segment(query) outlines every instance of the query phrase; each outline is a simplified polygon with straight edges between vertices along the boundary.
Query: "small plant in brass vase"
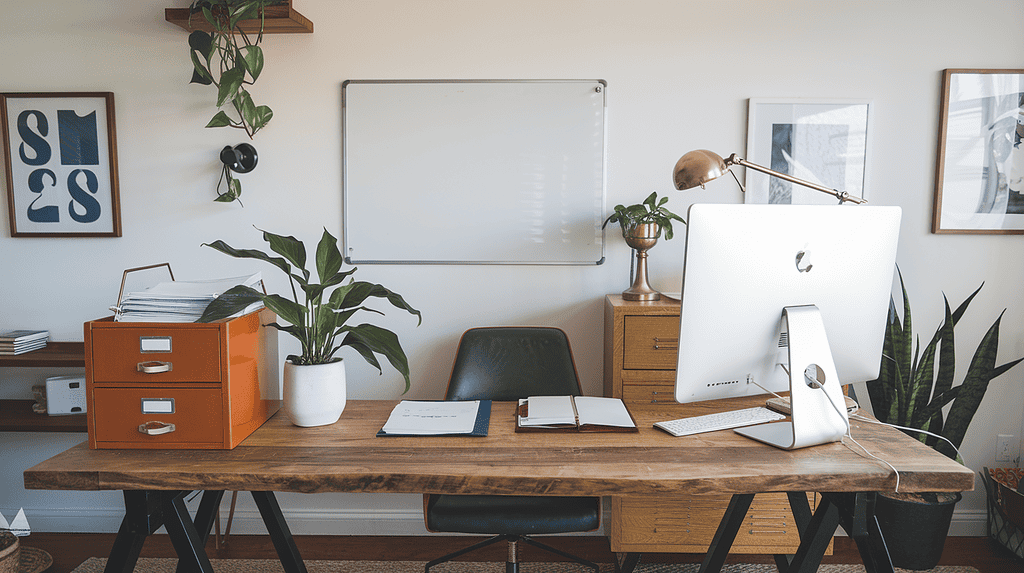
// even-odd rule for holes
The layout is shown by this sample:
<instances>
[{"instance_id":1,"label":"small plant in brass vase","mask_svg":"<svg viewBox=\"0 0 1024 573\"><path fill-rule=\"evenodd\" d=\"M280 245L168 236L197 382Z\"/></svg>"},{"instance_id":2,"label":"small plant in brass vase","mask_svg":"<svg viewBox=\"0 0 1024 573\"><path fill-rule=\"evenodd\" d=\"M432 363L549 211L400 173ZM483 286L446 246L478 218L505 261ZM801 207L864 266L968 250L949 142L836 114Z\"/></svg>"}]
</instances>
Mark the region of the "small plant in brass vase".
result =
<instances>
[{"instance_id":1,"label":"small plant in brass vase","mask_svg":"<svg viewBox=\"0 0 1024 573\"><path fill-rule=\"evenodd\" d=\"M672 225L673 220L686 224L683 219L663 206L668 202L667 196L658 200L656 192L653 192L641 203L628 206L616 205L614 213L605 220L602 229L610 223L619 223L625 242L636 252L636 271L631 287L622 293L622 299L636 301L651 301L660 299L660 293L651 288L648 282L647 251L654 246L663 232L666 240L670 240L674 237Z\"/></svg>"}]
</instances>

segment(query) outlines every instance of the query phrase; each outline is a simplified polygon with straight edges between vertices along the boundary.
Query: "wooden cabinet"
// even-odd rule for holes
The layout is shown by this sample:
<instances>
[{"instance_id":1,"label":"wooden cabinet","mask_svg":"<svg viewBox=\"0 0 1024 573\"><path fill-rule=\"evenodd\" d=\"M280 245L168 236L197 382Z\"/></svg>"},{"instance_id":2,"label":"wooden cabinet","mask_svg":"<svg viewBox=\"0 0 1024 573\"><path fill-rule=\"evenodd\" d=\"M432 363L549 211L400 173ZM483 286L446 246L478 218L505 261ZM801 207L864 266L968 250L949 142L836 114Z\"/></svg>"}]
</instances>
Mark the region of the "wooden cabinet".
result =
<instances>
[{"instance_id":1,"label":"wooden cabinet","mask_svg":"<svg viewBox=\"0 0 1024 573\"><path fill-rule=\"evenodd\" d=\"M605 312L604 355L604 395L630 401L674 403L674 381L678 344L680 304L666 299L652 302L638 302L624 301L620 295L610 295L606 297Z\"/></svg>"},{"instance_id":2,"label":"wooden cabinet","mask_svg":"<svg viewBox=\"0 0 1024 573\"><path fill-rule=\"evenodd\" d=\"M0 400L0 431L29 432L86 432L86 414L51 416L36 413L31 410L35 400ZM49 342L45 348L18 355L8 356L0 356L0 368L12 367L19 368L85 367L84 344L80 342Z\"/></svg>"},{"instance_id":3,"label":"wooden cabinet","mask_svg":"<svg viewBox=\"0 0 1024 573\"><path fill-rule=\"evenodd\" d=\"M618 397L628 402L674 403L675 372L678 349L680 303L666 299L650 302L624 301L620 295L608 295L605 302L604 363L604 392L606 396ZM659 552L702 553L706 551L729 502L728 495L697 495L681 497L620 497L610 499L611 515L608 526L611 549L616 552ZM732 547L734 553L763 554L789 554L795 552L800 542L786 494L757 494Z\"/></svg>"}]
</instances>

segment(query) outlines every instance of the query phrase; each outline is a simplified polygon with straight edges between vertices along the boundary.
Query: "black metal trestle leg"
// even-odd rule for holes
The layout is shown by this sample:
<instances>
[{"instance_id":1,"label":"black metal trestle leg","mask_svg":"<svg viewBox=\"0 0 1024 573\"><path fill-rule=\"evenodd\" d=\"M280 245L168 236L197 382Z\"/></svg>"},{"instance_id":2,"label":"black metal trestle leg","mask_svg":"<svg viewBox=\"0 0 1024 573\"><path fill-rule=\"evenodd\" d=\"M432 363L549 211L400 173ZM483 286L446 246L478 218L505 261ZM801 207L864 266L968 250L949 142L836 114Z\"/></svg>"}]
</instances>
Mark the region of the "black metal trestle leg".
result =
<instances>
[{"instance_id":1,"label":"black metal trestle leg","mask_svg":"<svg viewBox=\"0 0 1024 573\"><path fill-rule=\"evenodd\" d=\"M734 494L732 497L699 570L699 573L718 573L721 569L753 499L755 494Z\"/></svg>"},{"instance_id":2,"label":"black metal trestle leg","mask_svg":"<svg viewBox=\"0 0 1024 573\"><path fill-rule=\"evenodd\" d=\"M278 504L274 493L269 491L251 492L276 549L280 560L286 573L306 573L306 568Z\"/></svg>"}]
</instances>

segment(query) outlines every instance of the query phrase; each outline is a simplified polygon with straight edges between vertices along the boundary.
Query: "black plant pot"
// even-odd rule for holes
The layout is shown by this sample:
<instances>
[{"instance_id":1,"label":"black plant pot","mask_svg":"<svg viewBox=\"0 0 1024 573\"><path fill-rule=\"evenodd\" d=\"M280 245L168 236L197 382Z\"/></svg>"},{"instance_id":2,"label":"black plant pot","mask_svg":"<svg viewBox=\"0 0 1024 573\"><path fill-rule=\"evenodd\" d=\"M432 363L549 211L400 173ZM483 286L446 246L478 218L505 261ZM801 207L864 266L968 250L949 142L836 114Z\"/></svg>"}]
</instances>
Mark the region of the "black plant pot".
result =
<instances>
[{"instance_id":1,"label":"black plant pot","mask_svg":"<svg viewBox=\"0 0 1024 573\"><path fill-rule=\"evenodd\" d=\"M954 493L952 499L932 502L924 500L918 501L891 498L883 495L877 495L875 511L887 548L894 566L911 570L925 570L935 568L940 558L951 521L955 505L963 496L959 493Z\"/></svg>"}]
</instances>

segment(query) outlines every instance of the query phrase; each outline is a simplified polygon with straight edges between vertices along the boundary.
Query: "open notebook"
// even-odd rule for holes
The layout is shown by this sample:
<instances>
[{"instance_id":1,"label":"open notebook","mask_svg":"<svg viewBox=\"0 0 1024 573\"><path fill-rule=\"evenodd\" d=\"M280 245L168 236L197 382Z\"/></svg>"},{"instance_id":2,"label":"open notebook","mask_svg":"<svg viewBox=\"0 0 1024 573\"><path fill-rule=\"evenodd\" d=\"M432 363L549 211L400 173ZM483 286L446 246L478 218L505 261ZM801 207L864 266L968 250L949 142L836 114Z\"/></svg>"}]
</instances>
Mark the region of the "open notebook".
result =
<instances>
[{"instance_id":1,"label":"open notebook","mask_svg":"<svg viewBox=\"0 0 1024 573\"><path fill-rule=\"evenodd\" d=\"M576 431L581 432L638 432L637 425L621 399L589 396L538 396L520 400L516 420L516 432L527 432Z\"/></svg>"}]
</instances>

